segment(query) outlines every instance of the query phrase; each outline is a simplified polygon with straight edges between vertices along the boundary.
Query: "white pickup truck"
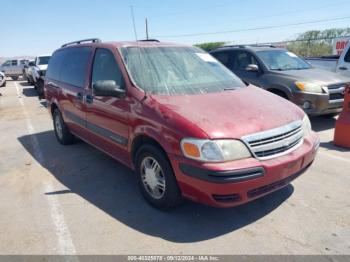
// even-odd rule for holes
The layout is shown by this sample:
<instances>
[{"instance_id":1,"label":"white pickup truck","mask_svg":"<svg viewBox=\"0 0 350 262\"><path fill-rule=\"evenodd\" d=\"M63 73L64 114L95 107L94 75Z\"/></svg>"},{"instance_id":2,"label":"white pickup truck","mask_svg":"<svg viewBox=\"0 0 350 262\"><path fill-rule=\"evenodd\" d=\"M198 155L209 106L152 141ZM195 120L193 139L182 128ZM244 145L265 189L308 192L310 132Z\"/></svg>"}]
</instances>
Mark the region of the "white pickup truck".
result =
<instances>
[{"instance_id":1,"label":"white pickup truck","mask_svg":"<svg viewBox=\"0 0 350 262\"><path fill-rule=\"evenodd\" d=\"M0 71L4 73L7 76L5 77L10 77L14 80L18 80L19 77L23 75L24 70L24 66L28 63L28 60L23 59L19 60L17 59L13 59L15 60L8 60L0 66Z\"/></svg>"},{"instance_id":2,"label":"white pickup truck","mask_svg":"<svg viewBox=\"0 0 350 262\"><path fill-rule=\"evenodd\" d=\"M345 76L350 78L350 40L349 42L343 51L340 56L331 56L317 57L313 57L305 58L306 61L310 63L314 67L331 71L339 73Z\"/></svg>"}]
</instances>

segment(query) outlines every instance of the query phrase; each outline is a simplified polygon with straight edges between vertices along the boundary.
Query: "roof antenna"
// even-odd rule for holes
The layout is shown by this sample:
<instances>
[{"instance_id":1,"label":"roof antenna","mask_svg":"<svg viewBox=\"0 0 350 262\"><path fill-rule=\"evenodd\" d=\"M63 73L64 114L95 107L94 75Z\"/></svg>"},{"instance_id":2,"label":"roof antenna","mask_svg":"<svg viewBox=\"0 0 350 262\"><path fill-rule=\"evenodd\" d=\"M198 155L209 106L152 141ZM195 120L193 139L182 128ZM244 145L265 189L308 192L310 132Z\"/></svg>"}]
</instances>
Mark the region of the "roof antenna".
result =
<instances>
[{"instance_id":1,"label":"roof antenna","mask_svg":"<svg viewBox=\"0 0 350 262\"><path fill-rule=\"evenodd\" d=\"M131 5L130 8L131 12L131 16L133 24L134 33L136 42L138 41L137 32L136 30L135 19L133 5Z\"/></svg>"},{"instance_id":2,"label":"roof antenna","mask_svg":"<svg viewBox=\"0 0 350 262\"><path fill-rule=\"evenodd\" d=\"M137 47L138 47L138 52L139 62L142 67L141 51L139 46L138 45L138 38L137 34L135 21L134 10L133 5L130 5L131 15L132 20L133 24L134 33ZM144 91L144 96L142 100L143 101L147 98L147 94L146 90L142 90Z\"/></svg>"}]
</instances>

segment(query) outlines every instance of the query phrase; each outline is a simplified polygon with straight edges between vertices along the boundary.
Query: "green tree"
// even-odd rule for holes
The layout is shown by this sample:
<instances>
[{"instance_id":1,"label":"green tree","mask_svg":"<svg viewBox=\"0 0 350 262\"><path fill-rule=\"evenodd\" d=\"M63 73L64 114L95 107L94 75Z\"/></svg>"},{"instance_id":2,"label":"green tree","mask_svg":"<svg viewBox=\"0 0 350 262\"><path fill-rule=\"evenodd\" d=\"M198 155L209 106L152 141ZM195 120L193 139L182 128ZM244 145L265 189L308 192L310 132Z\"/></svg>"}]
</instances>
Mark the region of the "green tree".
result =
<instances>
[{"instance_id":1,"label":"green tree","mask_svg":"<svg viewBox=\"0 0 350 262\"><path fill-rule=\"evenodd\" d=\"M223 46L226 42L209 42L207 43L195 44L195 46L200 48L208 52L219 47Z\"/></svg>"},{"instance_id":2,"label":"green tree","mask_svg":"<svg viewBox=\"0 0 350 262\"><path fill-rule=\"evenodd\" d=\"M299 35L295 41L290 41L288 44L288 49L293 52L301 56L323 56L332 54L332 42L333 38L339 37L346 36L350 35L350 28L331 28L333 29L328 29L321 31L317 30L313 30L305 32Z\"/></svg>"}]
</instances>

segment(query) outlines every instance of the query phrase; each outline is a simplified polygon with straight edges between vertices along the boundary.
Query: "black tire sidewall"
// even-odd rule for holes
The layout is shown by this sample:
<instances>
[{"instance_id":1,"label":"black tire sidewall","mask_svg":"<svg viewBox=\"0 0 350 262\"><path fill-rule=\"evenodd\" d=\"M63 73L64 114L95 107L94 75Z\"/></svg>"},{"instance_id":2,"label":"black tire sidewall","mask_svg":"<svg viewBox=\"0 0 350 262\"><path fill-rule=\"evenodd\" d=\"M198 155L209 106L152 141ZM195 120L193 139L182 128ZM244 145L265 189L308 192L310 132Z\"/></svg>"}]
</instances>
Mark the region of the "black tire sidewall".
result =
<instances>
[{"instance_id":1,"label":"black tire sidewall","mask_svg":"<svg viewBox=\"0 0 350 262\"><path fill-rule=\"evenodd\" d=\"M68 128L64 122L60 112L58 109L55 109L53 115L53 119L54 129L55 135L60 144L64 145L68 145L73 143L74 139L74 137L70 132ZM56 126L55 122L56 118L59 118L62 128L62 138L59 137L57 133Z\"/></svg>"},{"instance_id":2,"label":"black tire sidewall","mask_svg":"<svg viewBox=\"0 0 350 262\"><path fill-rule=\"evenodd\" d=\"M135 167L138 178L139 187L147 201L154 206L159 209L166 210L174 207L180 204L182 200L181 192L178 186L177 181L170 163L167 157L168 156L164 156L164 152L160 150L155 146L146 144L141 147L136 155ZM155 158L162 168L165 179L165 192L162 198L158 199L153 198L146 190L142 181L141 172L141 164L143 159L148 156Z\"/></svg>"}]
</instances>

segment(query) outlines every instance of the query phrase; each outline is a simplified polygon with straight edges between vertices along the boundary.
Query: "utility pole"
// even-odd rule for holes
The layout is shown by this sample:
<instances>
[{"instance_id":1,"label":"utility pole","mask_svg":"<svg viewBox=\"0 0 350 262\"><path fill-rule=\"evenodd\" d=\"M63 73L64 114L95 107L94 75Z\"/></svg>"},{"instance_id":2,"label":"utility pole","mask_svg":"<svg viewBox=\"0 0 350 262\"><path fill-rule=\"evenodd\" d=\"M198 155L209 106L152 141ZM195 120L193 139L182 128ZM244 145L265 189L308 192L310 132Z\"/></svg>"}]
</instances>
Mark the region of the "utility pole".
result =
<instances>
[{"instance_id":1,"label":"utility pole","mask_svg":"<svg viewBox=\"0 0 350 262\"><path fill-rule=\"evenodd\" d=\"M146 39L149 40L148 24L148 20L146 17L145 22L146 35Z\"/></svg>"}]
</instances>

